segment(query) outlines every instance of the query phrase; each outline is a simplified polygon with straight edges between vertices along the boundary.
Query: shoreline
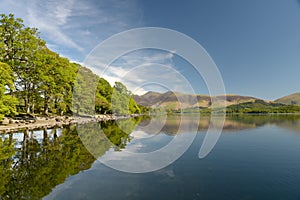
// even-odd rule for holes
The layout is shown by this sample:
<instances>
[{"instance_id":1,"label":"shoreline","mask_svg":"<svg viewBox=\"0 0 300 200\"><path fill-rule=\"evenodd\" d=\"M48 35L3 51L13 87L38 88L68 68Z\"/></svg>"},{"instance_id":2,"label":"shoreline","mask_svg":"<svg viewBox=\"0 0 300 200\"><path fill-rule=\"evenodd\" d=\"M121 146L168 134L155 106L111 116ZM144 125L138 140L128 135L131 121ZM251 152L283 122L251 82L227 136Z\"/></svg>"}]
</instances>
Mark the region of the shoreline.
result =
<instances>
[{"instance_id":1,"label":"shoreline","mask_svg":"<svg viewBox=\"0 0 300 200\"><path fill-rule=\"evenodd\" d=\"M117 116L113 115L96 115L87 117L81 116L67 116L45 117L39 117L38 116L36 120L16 120L9 118L6 119L10 122L6 124L0 124L0 134L5 134L19 131L23 130L27 130L44 129L44 128L48 129L56 127L63 127L64 125L81 124L93 122L109 121L114 120L118 120L131 118L140 116L140 114L132 114L128 115Z\"/></svg>"},{"instance_id":2,"label":"shoreline","mask_svg":"<svg viewBox=\"0 0 300 200\"><path fill-rule=\"evenodd\" d=\"M116 120L126 119L141 116L144 114L139 114L119 115L121 116L113 115L106 115L102 115L86 116L62 116L40 117L36 117L36 120L15 120L12 118L5 118L10 123L2 124L0 122L0 135L25 130L48 129L56 127L62 127L68 125L77 124L81 124L93 122L98 122ZM300 115L300 113L226 113L225 115L226 117L230 116L247 115L268 115L272 116L277 115ZM200 113L173 113L170 115L183 115L198 114ZM201 116L211 116L211 113L202 113Z\"/></svg>"}]
</instances>

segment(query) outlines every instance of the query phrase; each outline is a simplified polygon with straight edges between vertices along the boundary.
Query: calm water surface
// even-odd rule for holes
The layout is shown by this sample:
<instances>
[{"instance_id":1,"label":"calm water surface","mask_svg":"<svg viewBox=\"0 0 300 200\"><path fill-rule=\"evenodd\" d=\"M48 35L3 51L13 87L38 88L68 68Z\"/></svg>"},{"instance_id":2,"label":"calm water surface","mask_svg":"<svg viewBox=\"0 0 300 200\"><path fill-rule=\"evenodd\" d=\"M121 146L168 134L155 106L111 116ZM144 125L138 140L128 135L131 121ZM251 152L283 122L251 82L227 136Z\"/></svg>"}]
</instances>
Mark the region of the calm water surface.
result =
<instances>
[{"instance_id":1,"label":"calm water surface","mask_svg":"<svg viewBox=\"0 0 300 200\"><path fill-rule=\"evenodd\" d=\"M25 131L1 136L0 145L0 199L111 199L150 199L208 199L228 200L239 199L289 199L300 200L300 116L294 115L243 115L227 117L224 130L217 144L210 154L203 159L198 159L198 153L209 123L209 118L201 117L197 133L190 132L190 127L198 123L193 116L175 116L169 117L162 129L158 132L153 131L163 121L160 119L152 119L152 127L148 126L150 119L130 119L117 122L94 123L48 130ZM99 157L110 157L114 152L121 153L126 149L137 152L147 152L156 150L169 143L177 133L184 137L190 134L196 134L195 140L188 150L174 163L158 171L141 174L133 174L116 171L98 162L85 147L82 141L89 141L98 146L93 154ZM180 122L185 126L179 133L178 127ZM78 130L84 133L84 138L78 136ZM104 134L98 134L100 126Z\"/></svg>"}]
</instances>

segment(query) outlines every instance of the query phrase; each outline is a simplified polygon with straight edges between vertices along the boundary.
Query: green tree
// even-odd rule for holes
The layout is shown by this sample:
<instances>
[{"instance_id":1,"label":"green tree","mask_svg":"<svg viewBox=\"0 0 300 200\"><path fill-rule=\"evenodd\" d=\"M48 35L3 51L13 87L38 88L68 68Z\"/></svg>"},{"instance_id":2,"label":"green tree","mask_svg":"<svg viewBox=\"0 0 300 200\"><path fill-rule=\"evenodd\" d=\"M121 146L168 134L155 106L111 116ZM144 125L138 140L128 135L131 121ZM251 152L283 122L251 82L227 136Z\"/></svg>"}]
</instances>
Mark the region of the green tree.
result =
<instances>
[{"instance_id":1,"label":"green tree","mask_svg":"<svg viewBox=\"0 0 300 200\"><path fill-rule=\"evenodd\" d=\"M10 16L1 15L0 23L1 35L1 61L6 63L11 66L16 78L15 83L15 88L20 94L19 96L23 98L25 109L28 114L31 110L33 113L35 104L34 104L36 95L35 94L37 86L37 80L39 77L39 72L37 68L36 63L37 54L41 49L45 48L45 43L39 36L37 29L33 28L24 27L22 19L17 18L15 19L13 14L8 15Z\"/></svg>"},{"instance_id":2,"label":"green tree","mask_svg":"<svg viewBox=\"0 0 300 200\"><path fill-rule=\"evenodd\" d=\"M61 67L59 68L61 69L59 75L56 80L56 86L57 84L56 91L54 97L54 105L56 112L62 115L67 112L71 112L72 102L72 96L74 84L75 76L76 78L76 73L78 69L78 65L73 63L70 63L68 59L60 57L60 59L59 57Z\"/></svg>"},{"instance_id":3,"label":"green tree","mask_svg":"<svg viewBox=\"0 0 300 200\"><path fill-rule=\"evenodd\" d=\"M14 80L13 72L9 65L0 62L0 120L3 119L4 115L11 115L16 114L16 106L18 102L16 98L8 94L14 89L14 84L13 86Z\"/></svg>"},{"instance_id":4,"label":"green tree","mask_svg":"<svg viewBox=\"0 0 300 200\"><path fill-rule=\"evenodd\" d=\"M119 82L116 82L114 88L112 98L112 105L113 113L117 114L121 114L121 115L125 114L140 113L140 109L132 97L132 93L127 89L125 85Z\"/></svg>"},{"instance_id":5,"label":"green tree","mask_svg":"<svg viewBox=\"0 0 300 200\"><path fill-rule=\"evenodd\" d=\"M129 102L129 107L130 113L135 114L140 114L141 113L141 109L140 108L135 101L131 95Z\"/></svg>"},{"instance_id":6,"label":"green tree","mask_svg":"<svg viewBox=\"0 0 300 200\"><path fill-rule=\"evenodd\" d=\"M92 73L92 71L84 67L80 66L79 66L74 84L73 93L72 104L73 112L80 115L93 115L95 112L95 93L97 88L99 77Z\"/></svg>"},{"instance_id":7,"label":"green tree","mask_svg":"<svg viewBox=\"0 0 300 200\"><path fill-rule=\"evenodd\" d=\"M105 79L101 78L100 78L98 83L97 88L95 99L95 108L97 113L104 114L110 114L112 111L111 98L113 89L110 85Z\"/></svg>"},{"instance_id":8,"label":"green tree","mask_svg":"<svg viewBox=\"0 0 300 200\"><path fill-rule=\"evenodd\" d=\"M70 107L70 97L72 89L76 71L76 67L70 63L68 59L60 57L59 55L45 48L43 51L40 51L37 65L39 70L38 88L37 88L40 95L43 96L44 101L43 105L44 105L43 111L46 116L51 108L52 113L61 114L67 112Z\"/></svg>"},{"instance_id":9,"label":"green tree","mask_svg":"<svg viewBox=\"0 0 300 200\"><path fill-rule=\"evenodd\" d=\"M95 112L103 114L108 114L112 113L113 104L115 105L115 114L121 114L140 113L140 109L131 96L131 92L122 83L117 82L113 89L105 79L101 78L94 74L88 69L75 63L70 63L68 59L60 56L46 47L46 43L40 37L37 29L24 26L22 19L15 18L13 14L0 16L0 62L7 63L11 68L13 72L11 78L13 87L8 88L7 84L3 83L1 89L2 108L0 106L0 114L5 115L9 115L14 114L15 98L10 98L9 95L17 97L19 101L18 109L22 112L32 113L39 112L43 112L47 116L49 113L62 115L68 112L74 112L78 114L89 115L93 115ZM14 90L9 90L10 88L14 88Z\"/></svg>"},{"instance_id":10,"label":"green tree","mask_svg":"<svg viewBox=\"0 0 300 200\"><path fill-rule=\"evenodd\" d=\"M2 62L8 63L12 68L15 64L19 64L14 61L19 60L19 56L18 54L20 47L21 42L19 36L21 31L24 26L23 24L23 20L19 18L15 18L13 14L10 14L7 16L1 13L0 18L1 16L0 23L0 48L1 46L0 53L0 57Z\"/></svg>"}]
</instances>

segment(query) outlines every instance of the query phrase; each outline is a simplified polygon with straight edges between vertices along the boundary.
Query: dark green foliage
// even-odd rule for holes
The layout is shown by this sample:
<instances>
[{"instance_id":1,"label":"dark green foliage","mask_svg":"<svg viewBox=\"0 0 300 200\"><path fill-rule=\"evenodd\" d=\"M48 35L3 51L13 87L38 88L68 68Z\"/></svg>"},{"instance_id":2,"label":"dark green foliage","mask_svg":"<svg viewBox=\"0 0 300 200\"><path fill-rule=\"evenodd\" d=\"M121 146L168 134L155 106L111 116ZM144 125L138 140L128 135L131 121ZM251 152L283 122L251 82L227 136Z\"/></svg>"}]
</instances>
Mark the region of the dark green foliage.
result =
<instances>
[{"instance_id":1,"label":"dark green foliage","mask_svg":"<svg viewBox=\"0 0 300 200\"><path fill-rule=\"evenodd\" d=\"M97 113L104 114L110 114L112 113L112 109L111 100L113 89L111 86L105 79L101 78L100 78L98 82L97 89L95 97L95 108Z\"/></svg>"},{"instance_id":2,"label":"dark green foliage","mask_svg":"<svg viewBox=\"0 0 300 200\"><path fill-rule=\"evenodd\" d=\"M262 126L268 124L283 124L287 122L293 123L297 123L300 119L300 115L280 114L238 114L235 114L227 116L228 119L241 123L248 124L250 124L257 127L260 126Z\"/></svg>"},{"instance_id":3,"label":"dark green foliage","mask_svg":"<svg viewBox=\"0 0 300 200\"><path fill-rule=\"evenodd\" d=\"M300 113L300 106L296 105L287 105L279 103L269 102L267 102L263 100L256 99L255 101L242 103L231 105L226 107L226 112L228 114L251 113L256 114L281 113ZM218 113L224 113L225 109L223 108L215 108L212 112L212 108L200 107L198 108L190 108L179 110L172 110L172 113L196 113L207 114L211 114L211 112Z\"/></svg>"},{"instance_id":4,"label":"dark green foliage","mask_svg":"<svg viewBox=\"0 0 300 200\"><path fill-rule=\"evenodd\" d=\"M68 59L60 56L46 47L46 43L39 36L37 29L24 26L22 19L15 18L13 14L8 15L0 15L0 62L6 63L0 65L0 120L6 115L15 115L16 111L49 115L50 114L61 115L73 113L86 115L90 115L95 113L108 114L112 114L112 99L113 89L105 79L101 78L94 74L88 69L75 63L71 63ZM140 113L140 109L131 97L131 92L121 83L116 83L115 88L116 92L115 99L116 114Z\"/></svg>"},{"instance_id":5,"label":"dark green foliage","mask_svg":"<svg viewBox=\"0 0 300 200\"><path fill-rule=\"evenodd\" d=\"M54 139L49 139L47 130L44 130L44 137L42 143L40 143L34 138L30 137L30 133L27 131L24 132L24 138L21 149L17 149L18 153L14 155L14 146L6 144L2 145L0 139L0 161L3 160L7 163L2 162L0 165L3 169L1 171L5 172L5 176L1 176L0 187L0 198L9 199L40 199L51 192L52 188L61 183L69 176L78 173L83 170L90 168L95 159L82 144L74 126L63 129L61 137L56 137L56 129L53 129ZM4 185L5 189L1 191L1 185Z\"/></svg>"},{"instance_id":6,"label":"dark green foliage","mask_svg":"<svg viewBox=\"0 0 300 200\"><path fill-rule=\"evenodd\" d=\"M9 183L11 176L12 178L13 170L10 168L13 163L13 161L12 157L15 153L14 147L14 143L9 141L9 139L2 140L1 138L0 143L0 178L1 176L0 183L0 198L1 200L1 196L5 193L6 189L6 187Z\"/></svg>"},{"instance_id":7,"label":"dark green foliage","mask_svg":"<svg viewBox=\"0 0 300 200\"><path fill-rule=\"evenodd\" d=\"M114 113L118 115L123 115L136 113L137 114L141 113L139 106L137 105L132 96L132 94L126 87L126 86L119 82L116 82L114 88L112 96L112 107L113 113Z\"/></svg>"},{"instance_id":8,"label":"dark green foliage","mask_svg":"<svg viewBox=\"0 0 300 200\"><path fill-rule=\"evenodd\" d=\"M77 76L74 83L73 100L72 105L73 103L73 112L80 115L93 115L95 111L95 98L95 94L99 77L92 73L92 71L86 68L79 66L77 74Z\"/></svg>"},{"instance_id":9,"label":"dark green foliage","mask_svg":"<svg viewBox=\"0 0 300 200\"><path fill-rule=\"evenodd\" d=\"M117 151L122 149L126 147L127 143L131 140L130 136L131 132L135 129L137 125L140 122L141 118L131 118L133 119L128 119L117 121L111 121L101 122L101 129L108 139L114 148Z\"/></svg>"},{"instance_id":10,"label":"dark green foliage","mask_svg":"<svg viewBox=\"0 0 300 200\"><path fill-rule=\"evenodd\" d=\"M250 102L242 103L236 105L232 105L227 107L226 110L227 113L299 113L300 111L300 106L292 105L286 105L278 103L269 103L262 100L255 100L254 102Z\"/></svg>"},{"instance_id":11,"label":"dark green foliage","mask_svg":"<svg viewBox=\"0 0 300 200\"><path fill-rule=\"evenodd\" d=\"M2 120L5 114L6 115L12 115L16 114L16 104L18 103L16 98L8 94L13 90L14 86L13 87L14 79L13 72L11 69L9 65L0 62L0 120Z\"/></svg>"},{"instance_id":12,"label":"dark green foliage","mask_svg":"<svg viewBox=\"0 0 300 200\"><path fill-rule=\"evenodd\" d=\"M150 109L150 108L146 106L138 105L140 109L140 112L146 114L144 113L149 113Z\"/></svg>"}]
</instances>

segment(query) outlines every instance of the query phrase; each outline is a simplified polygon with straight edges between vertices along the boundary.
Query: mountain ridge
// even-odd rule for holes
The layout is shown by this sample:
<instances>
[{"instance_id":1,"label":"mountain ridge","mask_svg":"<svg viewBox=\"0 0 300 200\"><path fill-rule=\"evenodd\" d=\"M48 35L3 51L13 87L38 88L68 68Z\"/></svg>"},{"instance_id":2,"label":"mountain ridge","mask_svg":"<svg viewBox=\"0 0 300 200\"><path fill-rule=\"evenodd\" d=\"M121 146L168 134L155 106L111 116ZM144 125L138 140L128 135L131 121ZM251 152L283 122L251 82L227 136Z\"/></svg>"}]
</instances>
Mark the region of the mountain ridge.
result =
<instances>
[{"instance_id":1,"label":"mountain ridge","mask_svg":"<svg viewBox=\"0 0 300 200\"><path fill-rule=\"evenodd\" d=\"M197 107L201 107L205 108L210 107L212 102L210 98L216 98L216 100L221 97L226 99L226 106L240 103L249 102L257 100L261 100L258 98L249 96L233 95L235 94L225 95L221 95L210 97L209 95L197 94L188 94L177 92L168 91L164 93L154 92L150 91L142 95L133 95L134 100L140 105L154 108L161 107L168 107L172 109L185 108Z\"/></svg>"},{"instance_id":2,"label":"mountain ridge","mask_svg":"<svg viewBox=\"0 0 300 200\"><path fill-rule=\"evenodd\" d=\"M211 98L215 98L217 99L225 96L225 104L227 107L236 105L244 103L253 103L257 101L266 103L267 104L271 104L296 105L300 105L300 93L296 93L282 97L278 99L274 100L266 100L255 97L250 96L246 96L234 94L226 94L215 96L210 97L209 95L201 94L184 94L186 93L168 91L163 93L150 91L142 95L133 95L134 100L140 105L155 108L162 107L172 109L177 109L181 108L183 109L196 107L205 108L209 108L211 105Z\"/></svg>"}]
</instances>

